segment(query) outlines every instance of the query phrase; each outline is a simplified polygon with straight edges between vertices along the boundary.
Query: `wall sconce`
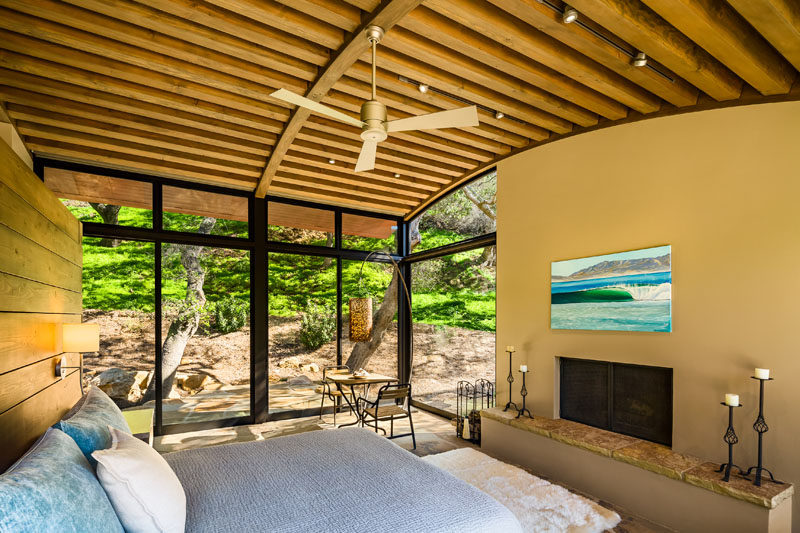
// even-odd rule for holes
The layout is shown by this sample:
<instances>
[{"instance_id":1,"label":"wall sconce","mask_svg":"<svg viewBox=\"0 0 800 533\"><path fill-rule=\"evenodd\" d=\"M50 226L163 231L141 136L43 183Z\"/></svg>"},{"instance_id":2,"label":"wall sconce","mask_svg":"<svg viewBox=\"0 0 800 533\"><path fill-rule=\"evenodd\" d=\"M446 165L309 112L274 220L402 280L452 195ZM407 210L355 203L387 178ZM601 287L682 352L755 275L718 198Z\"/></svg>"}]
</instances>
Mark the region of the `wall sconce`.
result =
<instances>
[{"instance_id":1,"label":"wall sconce","mask_svg":"<svg viewBox=\"0 0 800 533\"><path fill-rule=\"evenodd\" d=\"M75 352L79 353L99 351L99 324L62 324L62 352ZM82 366L72 367L63 366L64 356L56 362L55 373L56 377L65 378L67 369L80 369Z\"/></svg>"}]
</instances>

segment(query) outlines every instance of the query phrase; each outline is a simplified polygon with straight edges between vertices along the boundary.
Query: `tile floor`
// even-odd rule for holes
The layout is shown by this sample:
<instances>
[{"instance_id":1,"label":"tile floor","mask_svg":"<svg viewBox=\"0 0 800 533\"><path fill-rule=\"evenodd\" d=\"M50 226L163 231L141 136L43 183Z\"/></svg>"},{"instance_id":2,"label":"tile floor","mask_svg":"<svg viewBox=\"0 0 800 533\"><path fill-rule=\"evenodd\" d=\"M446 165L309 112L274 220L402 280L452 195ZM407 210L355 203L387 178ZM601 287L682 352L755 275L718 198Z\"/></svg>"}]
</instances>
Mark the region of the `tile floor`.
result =
<instances>
[{"instance_id":1,"label":"tile floor","mask_svg":"<svg viewBox=\"0 0 800 533\"><path fill-rule=\"evenodd\" d=\"M316 417L284 420L255 425L216 429L157 437L154 441L154 446L159 452L164 453L192 448L258 440L323 429L334 429L331 415L327 415L321 420ZM420 456L439 453L466 446L478 447L471 443L457 437L451 421L415 408L414 416L417 450L411 450L411 437L395 439L394 442ZM570 488L565 487L593 500L606 507L615 510L622 518L622 522L612 531L616 533L666 533L673 531L633 515L616 506ZM353 421L354 417L344 412L336 416L339 424ZM405 432L404 421L399 421L396 429ZM557 484L557 480L547 479Z\"/></svg>"}]
</instances>

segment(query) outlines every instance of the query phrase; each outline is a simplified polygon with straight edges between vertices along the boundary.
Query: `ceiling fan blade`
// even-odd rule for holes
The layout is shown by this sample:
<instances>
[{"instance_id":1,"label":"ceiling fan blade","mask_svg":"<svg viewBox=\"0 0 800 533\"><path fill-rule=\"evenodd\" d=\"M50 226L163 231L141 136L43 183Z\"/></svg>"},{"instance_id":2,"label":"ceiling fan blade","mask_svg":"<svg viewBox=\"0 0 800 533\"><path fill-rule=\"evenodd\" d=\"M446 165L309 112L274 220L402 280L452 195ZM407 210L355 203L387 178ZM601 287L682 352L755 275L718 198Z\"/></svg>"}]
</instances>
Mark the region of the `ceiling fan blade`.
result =
<instances>
[{"instance_id":1,"label":"ceiling fan blade","mask_svg":"<svg viewBox=\"0 0 800 533\"><path fill-rule=\"evenodd\" d=\"M466 107L438 112L391 121L387 122L387 131L390 132L416 130L439 129L455 127L463 127L478 126L479 122L477 110L475 105Z\"/></svg>"},{"instance_id":2,"label":"ceiling fan blade","mask_svg":"<svg viewBox=\"0 0 800 533\"><path fill-rule=\"evenodd\" d=\"M364 141L355 169L355 172L359 172L373 170L375 165L377 142L375 141Z\"/></svg>"},{"instance_id":3,"label":"ceiling fan blade","mask_svg":"<svg viewBox=\"0 0 800 533\"><path fill-rule=\"evenodd\" d=\"M270 94L270 96L298 106L304 107L312 111L349 124L360 128L365 124L360 120L333 109L327 106L292 92L285 89L279 89Z\"/></svg>"}]
</instances>

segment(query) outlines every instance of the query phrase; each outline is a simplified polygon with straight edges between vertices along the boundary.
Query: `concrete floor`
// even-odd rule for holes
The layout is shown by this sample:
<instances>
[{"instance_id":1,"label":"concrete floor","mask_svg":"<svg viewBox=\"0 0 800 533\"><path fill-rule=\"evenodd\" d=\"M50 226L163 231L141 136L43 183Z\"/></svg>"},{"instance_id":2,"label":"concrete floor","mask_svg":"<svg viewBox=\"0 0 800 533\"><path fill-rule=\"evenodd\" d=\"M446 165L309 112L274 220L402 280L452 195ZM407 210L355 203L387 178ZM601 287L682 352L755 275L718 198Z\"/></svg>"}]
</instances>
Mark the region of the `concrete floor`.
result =
<instances>
[{"instance_id":1,"label":"concrete floor","mask_svg":"<svg viewBox=\"0 0 800 533\"><path fill-rule=\"evenodd\" d=\"M154 439L154 448L163 453L193 448L265 439L316 430L335 429L332 415L325 415L321 421L318 417L301 418L277 421L256 425L233 427L162 436ZM418 409L413 409L413 415L417 446L416 450L412 449L411 437L398 438L393 441L420 457L468 446L480 449L478 446L457 437L453 423L449 420ZM564 485L567 488L617 512L622 518L621 523L612 531L616 533L667 533L671 530L630 514L611 503L605 502ZM337 424L352 422L356 419L350 414L343 412L337 415ZM407 432L407 421L397 421L395 429L399 432ZM558 480L544 478L557 484ZM388 430L388 422L383 425ZM540 475L535 472L530 472L535 475Z\"/></svg>"}]
</instances>

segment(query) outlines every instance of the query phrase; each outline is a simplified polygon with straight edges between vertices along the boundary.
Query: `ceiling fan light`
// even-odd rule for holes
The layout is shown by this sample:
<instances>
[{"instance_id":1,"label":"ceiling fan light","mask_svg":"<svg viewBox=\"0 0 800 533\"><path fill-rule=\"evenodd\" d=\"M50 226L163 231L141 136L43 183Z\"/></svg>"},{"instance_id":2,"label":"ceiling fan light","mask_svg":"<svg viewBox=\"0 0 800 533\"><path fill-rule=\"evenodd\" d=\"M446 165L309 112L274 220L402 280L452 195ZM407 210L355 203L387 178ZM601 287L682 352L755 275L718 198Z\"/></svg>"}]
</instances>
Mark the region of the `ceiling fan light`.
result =
<instances>
[{"instance_id":1,"label":"ceiling fan light","mask_svg":"<svg viewBox=\"0 0 800 533\"><path fill-rule=\"evenodd\" d=\"M639 51L631 61L632 66L639 67L644 67L647 63L647 55L643 52Z\"/></svg>"},{"instance_id":2,"label":"ceiling fan light","mask_svg":"<svg viewBox=\"0 0 800 533\"><path fill-rule=\"evenodd\" d=\"M501 111L496 111L495 116L495 118L499 120L505 117L504 113Z\"/></svg>"},{"instance_id":3,"label":"ceiling fan light","mask_svg":"<svg viewBox=\"0 0 800 533\"><path fill-rule=\"evenodd\" d=\"M575 22L578 18L578 11L572 7L570 5L566 4L562 15L562 19L563 23L568 24Z\"/></svg>"},{"instance_id":4,"label":"ceiling fan light","mask_svg":"<svg viewBox=\"0 0 800 533\"><path fill-rule=\"evenodd\" d=\"M419 91L424 94L428 92L429 88L428 84L420 83L418 87Z\"/></svg>"}]
</instances>

